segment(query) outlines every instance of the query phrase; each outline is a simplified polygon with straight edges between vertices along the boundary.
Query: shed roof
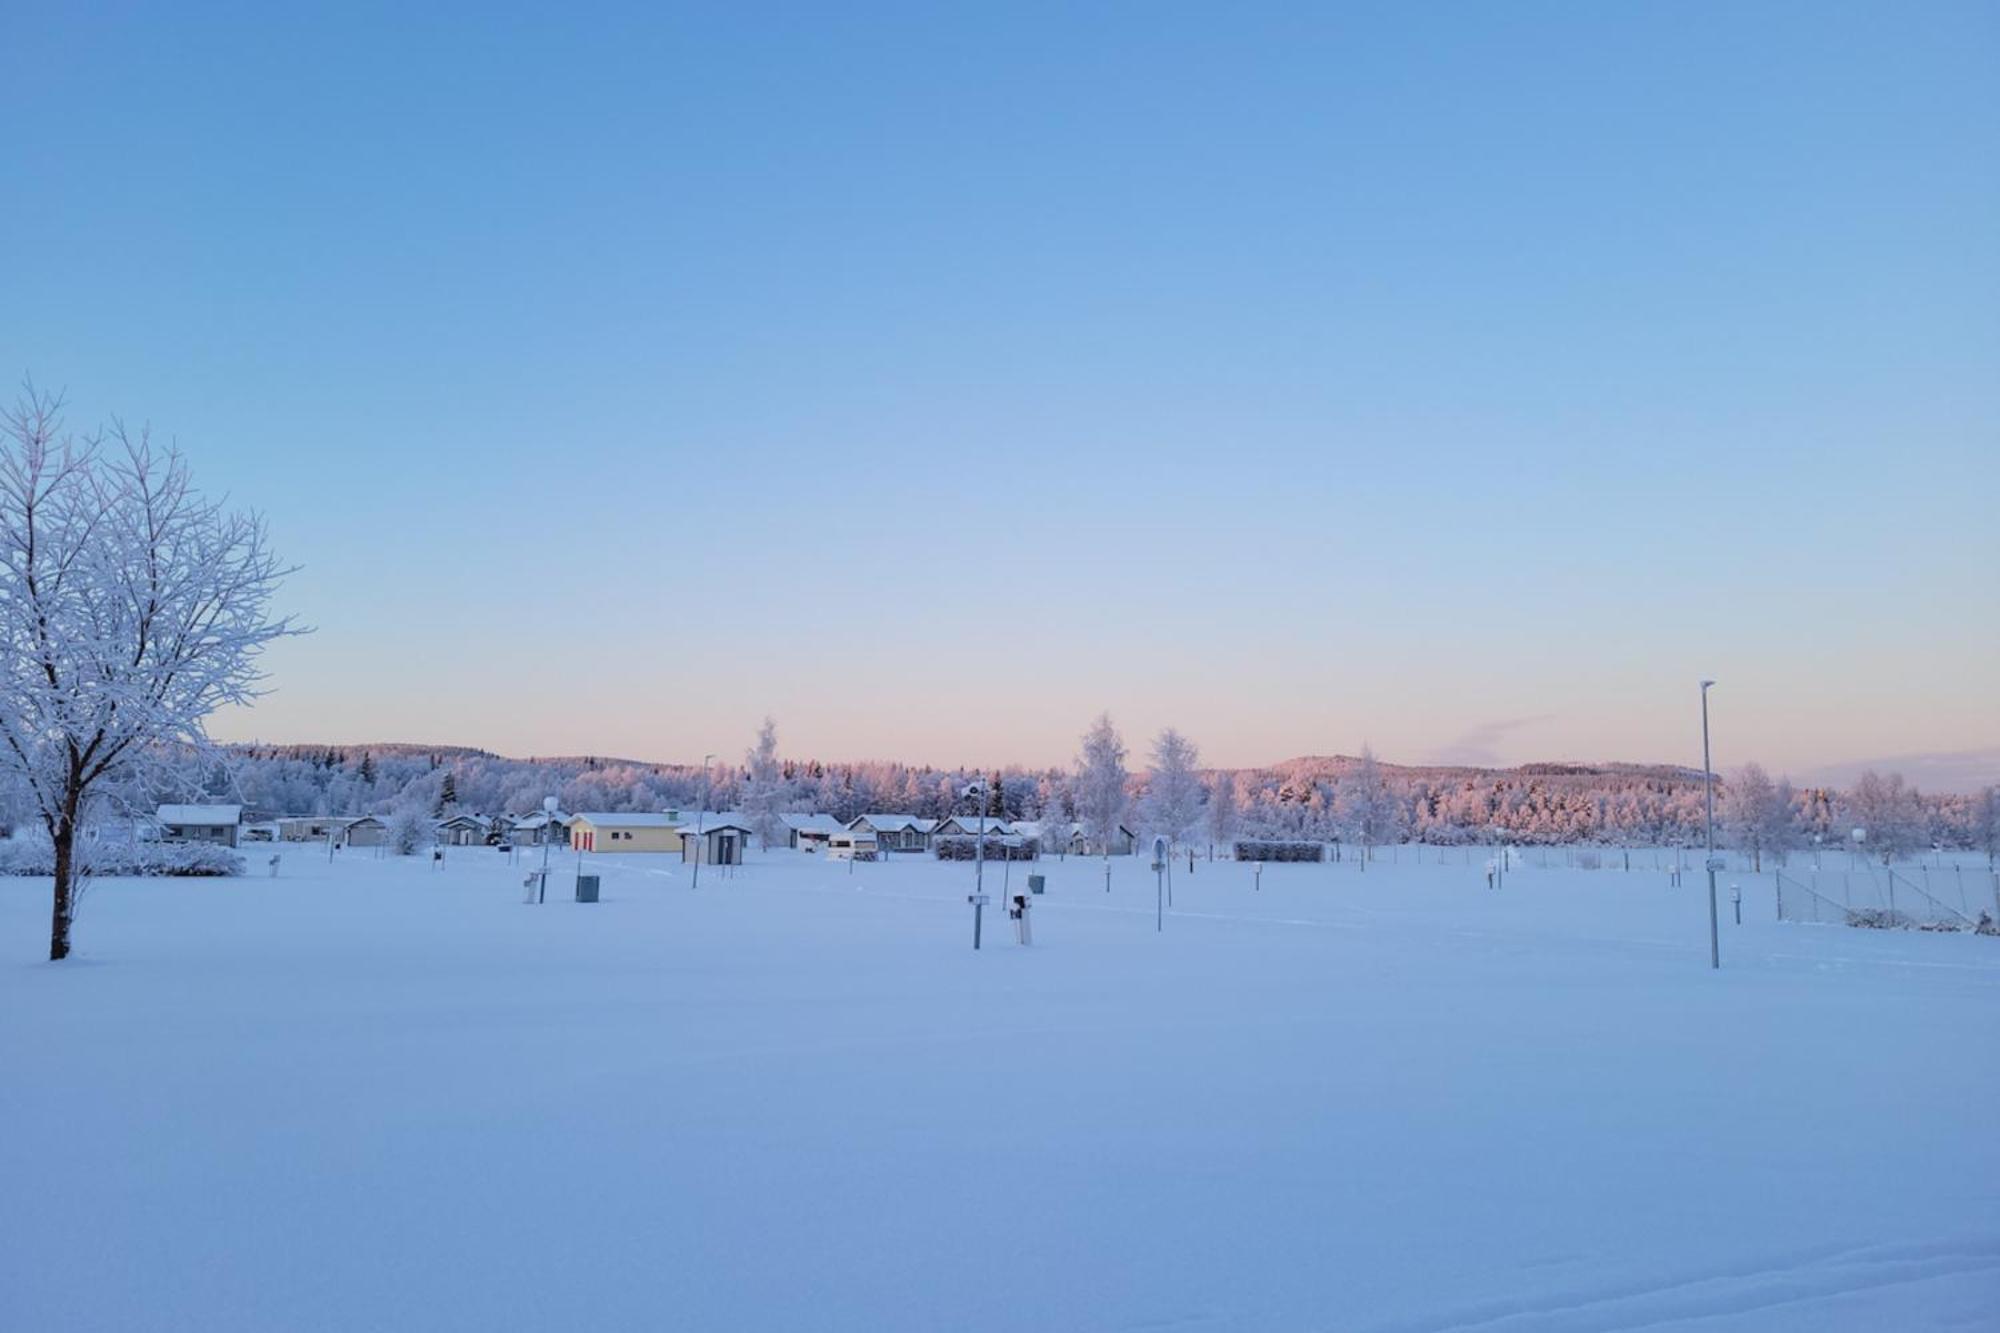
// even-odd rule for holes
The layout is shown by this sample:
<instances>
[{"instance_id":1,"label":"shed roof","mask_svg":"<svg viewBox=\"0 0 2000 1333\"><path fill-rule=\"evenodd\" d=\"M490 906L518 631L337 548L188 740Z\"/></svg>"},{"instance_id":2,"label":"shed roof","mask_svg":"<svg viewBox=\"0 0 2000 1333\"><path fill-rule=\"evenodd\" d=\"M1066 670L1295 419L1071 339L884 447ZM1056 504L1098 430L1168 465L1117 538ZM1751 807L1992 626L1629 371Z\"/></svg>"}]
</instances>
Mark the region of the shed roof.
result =
<instances>
[{"instance_id":1,"label":"shed roof","mask_svg":"<svg viewBox=\"0 0 2000 1333\"><path fill-rule=\"evenodd\" d=\"M682 826L683 821L675 817L659 813L625 812L580 812L572 817L572 822L583 822L595 828L645 828L676 829Z\"/></svg>"},{"instance_id":2,"label":"shed roof","mask_svg":"<svg viewBox=\"0 0 2000 1333\"><path fill-rule=\"evenodd\" d=\"M174 826L202 825L207 826L232 826L241 823L242 806L238 804L166 804L158 807L156 818L160 824Z\"/></svg>"}]
</instances>

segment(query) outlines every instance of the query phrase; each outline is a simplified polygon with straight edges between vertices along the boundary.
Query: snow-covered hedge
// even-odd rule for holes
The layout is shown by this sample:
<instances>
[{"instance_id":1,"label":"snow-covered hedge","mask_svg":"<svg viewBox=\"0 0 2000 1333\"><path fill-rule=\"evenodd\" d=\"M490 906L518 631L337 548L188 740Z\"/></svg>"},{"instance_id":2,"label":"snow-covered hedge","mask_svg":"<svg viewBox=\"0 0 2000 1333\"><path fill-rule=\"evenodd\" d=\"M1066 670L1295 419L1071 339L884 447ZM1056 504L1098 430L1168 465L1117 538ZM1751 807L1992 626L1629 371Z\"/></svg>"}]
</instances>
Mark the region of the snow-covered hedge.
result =
<instances>
[{"instance_id":1,"label":"snow-covered hedge","mask_svg":"<svg viewBox=\"0 0 2000 1333\"><path fill-rule=\"evenodd\" d=\"M1036 860L1039 848L1035 842L989 834L985 839L984 858L990 860ZM976 859L975 848L980 839L975 835L946 835L932 839L932 847L935 857L940 860L967 861Z\"/></svg>"},{"instance_id":2,"label":"snow-covered hedge","mask_svg":"<svg viewBox=\"0 0 2000 1333\"><path fill-rule=\"evenodd\" d=\"M1235 859L1240 861L1305 862L1324 862L1326 849L1323 843L1308 841L1257 839L1246 839L1235 842L1233 850Z\"/></svg>"},{"instance_id":3,"label":"snow-covered hedge","mask_svg":"<svg viewBox=\"0 0 2000 1333\"><path fill-rule=\"evenodd\" d=\"M233 849L218 844L133 842L94 843L85 841L78 849L86 874L98 877L211 877L243 875L246 863ZM18 837L0 843L0 875L27 876L52 876L54 872L53 847L46 838Z\"/></svg>"}]
</instances>

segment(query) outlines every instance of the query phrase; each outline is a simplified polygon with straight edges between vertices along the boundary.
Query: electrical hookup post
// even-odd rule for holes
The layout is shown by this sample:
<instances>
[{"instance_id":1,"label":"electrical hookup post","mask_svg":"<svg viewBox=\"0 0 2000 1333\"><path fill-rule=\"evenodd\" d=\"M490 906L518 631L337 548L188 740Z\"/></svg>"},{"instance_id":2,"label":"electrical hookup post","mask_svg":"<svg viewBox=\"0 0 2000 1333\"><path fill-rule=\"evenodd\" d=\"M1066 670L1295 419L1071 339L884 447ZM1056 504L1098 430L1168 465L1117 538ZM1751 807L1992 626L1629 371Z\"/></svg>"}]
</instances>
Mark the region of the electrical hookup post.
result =
<instances>
[{"instance_id":1,"label":"electrical hookup post","mask_svg":"<svg viewBox=\"0 0 2000 1333\"><path fill-rule=\"evenodd\" d=\"M976 952L981 948L983 917L983 909L989 897L981 892L968 895L967 901L974 907L973 926L973 947Z\"/></svg>"},{"instance_id":2,"label":"electrical hookup post","mask_svg":"<svg viewBox=\"0 0 2000 1333\"><path fill-rule=\"evenodd\" d=\"M1017 943L1024 946L1032 945L1032 933L1030 915L1030 899L1028 894L1013 896L1009 914L1014 923Z\"/></svg>"},{"instance_id":3,"label":"electrical hookup post","mask_svg":"<svg viewBox=\"0 0 2000 1333\"><path fill-rule=\"evenodd\" d=\"M1163 931L1163 912L1165 897L1165 884L1166 860L1168 853L1165 837L1154 838L1152 868L1156 875L1156 933Z\"/></svg>"}]
</instances>

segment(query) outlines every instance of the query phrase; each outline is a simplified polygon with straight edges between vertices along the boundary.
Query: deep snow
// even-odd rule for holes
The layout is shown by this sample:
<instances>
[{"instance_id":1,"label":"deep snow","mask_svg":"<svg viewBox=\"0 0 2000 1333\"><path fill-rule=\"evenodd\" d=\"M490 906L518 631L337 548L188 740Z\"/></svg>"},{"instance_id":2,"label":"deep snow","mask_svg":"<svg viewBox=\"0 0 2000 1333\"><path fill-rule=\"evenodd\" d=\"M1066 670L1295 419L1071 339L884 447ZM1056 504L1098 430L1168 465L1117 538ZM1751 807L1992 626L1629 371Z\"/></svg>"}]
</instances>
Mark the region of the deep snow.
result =
<instances>
[{"instance_id":1,"label":"deep snow","mask_svg":"<svg viewBox=\"0 0 2000 1333\"><path fill-rule=\"evenodd\" d=\"M1474 865L1278 866L1184 865L1162 934L1144 862L1076 859L1051 864L1030 950L989 914L986 950L970 952L970 866L912 859L856 867L775 851L728 878L662 858L597 856L605 902L568 902L572 857L560 854L547 905L521 904L522 870L490 850L453 849L446 864L287 848L281 877L217 881L106 881L90 891L71 963L45 964L46 882L0 880L0 1327L19 1329L1606 1329L1664 1325L1718 1330L1994 1327L2000 1318L2000 940L1776 924L1766 883L1744 875L1745 925L1724 924L1724 971L1709 972L1701 877L1523 868L1492 893Z\"/></svg>"}]
</instances>

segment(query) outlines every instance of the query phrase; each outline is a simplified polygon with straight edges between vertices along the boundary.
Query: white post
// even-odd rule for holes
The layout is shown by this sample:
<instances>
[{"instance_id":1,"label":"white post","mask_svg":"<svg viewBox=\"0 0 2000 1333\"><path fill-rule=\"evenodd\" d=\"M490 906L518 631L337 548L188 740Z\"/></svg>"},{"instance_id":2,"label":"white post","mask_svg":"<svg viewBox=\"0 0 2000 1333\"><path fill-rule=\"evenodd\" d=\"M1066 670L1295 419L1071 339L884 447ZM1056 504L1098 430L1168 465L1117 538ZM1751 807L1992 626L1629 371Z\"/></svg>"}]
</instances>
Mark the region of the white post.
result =
<instances>
[{"instance_id":1,"label":"white post","mask_svg":"<svg viewBox=\"0 0 2000 1333\"><path fill-rule=\"evenodd\" d=\"M1712 680L1701 680L1700 685L1703 737L1706 859L1711 937L1711 969L1719 969L1719 930L1714 839L1712 780L1712 764L1710 756L1710 734L1707 698L1708 691L1716 682Z\"/></svg>"}]
</instances>

